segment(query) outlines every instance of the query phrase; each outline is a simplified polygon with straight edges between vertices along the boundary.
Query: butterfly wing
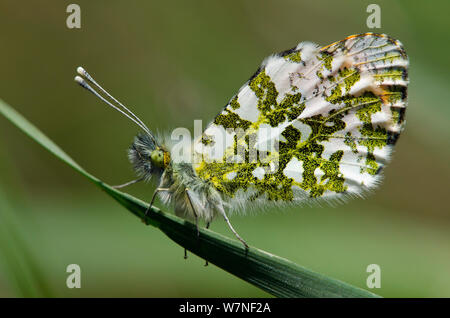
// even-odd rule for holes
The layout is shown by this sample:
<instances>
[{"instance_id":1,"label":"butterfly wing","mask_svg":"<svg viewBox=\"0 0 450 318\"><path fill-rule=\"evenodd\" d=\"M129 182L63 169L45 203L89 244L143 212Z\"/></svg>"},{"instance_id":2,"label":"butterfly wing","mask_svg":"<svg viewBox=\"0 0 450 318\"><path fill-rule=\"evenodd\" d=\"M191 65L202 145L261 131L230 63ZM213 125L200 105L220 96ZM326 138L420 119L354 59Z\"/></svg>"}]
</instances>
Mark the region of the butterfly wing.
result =
<instances>
[{"instance_id":1,"label":"butterfly wing","mask_svg":"<svg viewBox=\"0 0 450 318\"><path fill-rule=\"evenodd\" d=\"M322 48L310 43L301 43L293 49L268 57L257 71L207 127L194 146L196 156L195 171L199 177L210 182L232 203L307 201L311 198L339 199L349 195L360 195L377 185L382 168L388 163L394 146L404 125L408 79L408 58L400 42L385 35L368 33L352 36Z\"/></svg>"}]
</instances>

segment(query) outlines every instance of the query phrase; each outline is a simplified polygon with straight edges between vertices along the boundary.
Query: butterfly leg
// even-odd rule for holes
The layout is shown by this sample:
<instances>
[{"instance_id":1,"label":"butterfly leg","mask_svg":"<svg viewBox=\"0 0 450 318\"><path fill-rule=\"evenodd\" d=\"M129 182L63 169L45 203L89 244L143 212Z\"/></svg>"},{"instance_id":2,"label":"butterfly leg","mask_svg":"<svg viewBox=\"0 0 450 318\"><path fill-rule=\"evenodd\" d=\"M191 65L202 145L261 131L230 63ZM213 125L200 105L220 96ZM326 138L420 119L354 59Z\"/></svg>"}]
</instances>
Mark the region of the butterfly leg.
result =
<instances>
[{"instance_id":1,"label":"butterfly leg","mask_svg":"<svg viewBox=\"0 0 450 318\"><path fill-rule=\"evenodd\" d=\"M224 211L223 207L220 207L219 210L222 215L227 223L228 226L233 233L240 242L244 245L246 252L246 254L249 248L248 244L246 243L244 239L243 240L237 232L236 232L231 224L231 223L226 215L225 211Z\"/></svg>"},{"instance_id":2,"label":"butterfly leg","mask_svg":"<svg viewBox=\"0 0 450 318\"><path fill-rule=\"evenodd\" d=\"M198 220L198 216L192 203L189 193L189 189L186 189L186 191L187 197L194 214L195 218L196 225L197 231L197 236L201 235L200 234L199 231ZM210 223L208 222L207 221L206 228L209 228ZM205 266L208 266L208 262L209 261L205 260ZM185 248L185 252L186 254L186 250Z\"/></svg>"},{"instance_id":3,"label":"butterfly leg","mask_svg":"<svg viewBox=\"0 0 450 318\"><path fill-rule=\"evenodd\" d=\"M206 229L208 229L210 225L210 222L207 222L206 225ZM205 262L204 266L208 266L208 264L209 264L207 260L205 260Z\"/></svg>"},{"instance_id":4,"label":"butterfly leg","mask_svg":"<svg viewBox=\"0 0 450 318\"><path fill-rule=\"evenodd\" d=\"M112 186L112 188L117 189L125 187L136 183L144 180L144 177L134 180L131 181L123 184L117 185Z\"/></svg>"},{"instance_id":5,"label":"butterfly leg","mask_svg":"<svg viewBox=\"0 0 450 318\"><path fill-rule=\"evenodd\" d=\"M145 221L145 217L147 217L147 215L150 209L153 205L155 199L158 192L164 191L168 191L170 189L168 188L156 188L153 194L152 199L150 203L145 212L144 217L144 223Z\"/></svg>"},{"instance_id":6,"label":"butterfly leg","mask_svg":"<svg viewBox=\"0 0 450 318\"><path fill-rule=\"evenodd\" d=\"M193 205L191 198L189 194L189 189L187 188L186 187L185 191L190 205L194 214L196 227L197 231L197 236L201 235L200 234L199 231L198 220L198 216Z\"/></svg>"}]
</instances>

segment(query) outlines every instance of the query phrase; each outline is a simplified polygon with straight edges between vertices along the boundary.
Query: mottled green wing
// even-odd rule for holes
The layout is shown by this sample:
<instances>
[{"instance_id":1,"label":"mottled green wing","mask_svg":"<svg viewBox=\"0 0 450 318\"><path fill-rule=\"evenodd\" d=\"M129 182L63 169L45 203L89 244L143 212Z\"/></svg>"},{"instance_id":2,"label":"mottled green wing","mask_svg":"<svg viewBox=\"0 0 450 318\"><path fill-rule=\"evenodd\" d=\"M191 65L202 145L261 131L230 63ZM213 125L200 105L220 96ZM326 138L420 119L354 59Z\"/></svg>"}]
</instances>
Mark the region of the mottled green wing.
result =
<instances>
[{"instance_id":1,"label":"mottled green wing","mask_svg":"<svg viewBox=\"0 0 450 318\"><path fill-rule=\"evenodd\" d=\"M377 184L380 179L380 172L387 163L404 124L408 78L408 59L400 42L385 35L368 33L352 36L323 48L310 43L301 43L293 49L268 57L258 70L230 101L224 109L205 130L202 136L194 145L197 161L194 166L199 177L212 183L235 208L240 204L294 201L298 202L316 198L339 199L349 195L360 195Z\"/></svg>"}]
</instances>

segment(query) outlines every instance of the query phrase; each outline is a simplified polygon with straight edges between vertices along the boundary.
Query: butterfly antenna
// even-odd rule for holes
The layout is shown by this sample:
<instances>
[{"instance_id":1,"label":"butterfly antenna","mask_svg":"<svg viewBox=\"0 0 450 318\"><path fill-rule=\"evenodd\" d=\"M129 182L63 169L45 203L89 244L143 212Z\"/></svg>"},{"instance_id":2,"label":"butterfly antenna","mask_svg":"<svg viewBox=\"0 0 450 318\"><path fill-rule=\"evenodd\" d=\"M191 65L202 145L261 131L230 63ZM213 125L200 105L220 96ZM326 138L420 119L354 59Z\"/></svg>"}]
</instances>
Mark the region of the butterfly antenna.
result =
<instances>
[{"instance_id":1,"label":"butterfly antenna","mask_svg":"<svg viewBox=\"0 0 450 318\"><path fill-rule=\"evenodd\" d=\"M152 138L155 143L156 141L149 129L136 115L120 102L99 85L87 71L83 67L78 67L76 72L85 77L85 79L80 76L75 76L75 81L81 86L89 91L108 105L121 113L138 125L142 129ZM87 83L90 82L104 94L118 105L115 105L102 96Z\"/></svg>"},{"instance_id":2,"label":"butterfly antenna","mask_svg":"<svg viewBox=\"0 0 450 318\"><path fill-rule=\"evenodd\" d=\"M142 129L146 132L149 133L149 132L148 128L140 123L122 110L108 101L90 86L84 79L79 76L75 76L75 81L81 86L89 91L104 102L111 107L115 109L127 117L134 122Z\"/></svg>"},{"instance_id":3,"label":"butterfly antenna","mask_svg":"<svg viewBox=\"0 0 450 318\"><path fill-rule=\"evenodd\" d=\"M146 127L146 125L140 120L138 116L137 116L130 110L124 105L110 94L101 86L97 83L89 73L82 67L78 67L77 70L78 73L83 76L90 82L96 86L99 90L105 94L125 110L142 125Z\"/></svg>"}]
</instances>

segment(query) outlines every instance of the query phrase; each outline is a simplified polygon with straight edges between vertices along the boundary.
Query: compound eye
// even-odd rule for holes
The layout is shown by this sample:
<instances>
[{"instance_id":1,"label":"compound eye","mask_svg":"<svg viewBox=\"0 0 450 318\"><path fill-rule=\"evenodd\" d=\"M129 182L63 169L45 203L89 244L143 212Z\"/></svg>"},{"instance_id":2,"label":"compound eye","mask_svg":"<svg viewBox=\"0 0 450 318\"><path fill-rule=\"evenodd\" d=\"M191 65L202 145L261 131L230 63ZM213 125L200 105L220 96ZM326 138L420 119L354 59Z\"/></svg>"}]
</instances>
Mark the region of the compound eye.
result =
<instances>
[{"instance_id":1,"label":"compound eye","mask_svg":"<svg viewBox=\"0 0 450 318\"><path fill-rule=\"evenodd\" d=\"M163 168L164 166L164 155L163 151L159 149L154 149L156 150L153 150L150 157L153 164L158 167Z\"/></svg>"}]
</instances>

